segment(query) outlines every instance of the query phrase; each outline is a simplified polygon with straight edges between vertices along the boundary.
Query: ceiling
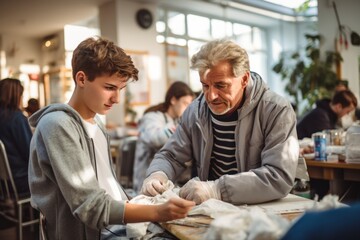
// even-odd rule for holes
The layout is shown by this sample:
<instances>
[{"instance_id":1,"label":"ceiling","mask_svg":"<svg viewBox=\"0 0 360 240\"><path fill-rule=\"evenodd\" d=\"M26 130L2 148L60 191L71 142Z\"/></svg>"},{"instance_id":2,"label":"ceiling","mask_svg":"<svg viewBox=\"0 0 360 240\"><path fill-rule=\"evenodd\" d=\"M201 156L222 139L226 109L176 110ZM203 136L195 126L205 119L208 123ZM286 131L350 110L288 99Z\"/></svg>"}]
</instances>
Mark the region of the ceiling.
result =
<instances>
[{"instance_id":1,"label":"ceiling","mask_svg":"<svg viewBox=\"0 0 360 240\"><path fill-rule=\"evenodd\" d=\"M63 29L64 25L77 23L92 18L97 15L98 6L110 0L0 0L0 35L5 34L9 34L22 37L36 37L41 38L48 35Z\"/></svg>"},{"instance_id":2,"label":"ceiling","mask_svg":"<svg viewBox=\"0 0 360 240\"><path fill-rule=\"evenodd\" d=\"M100 5L111 0L0 0L0 36L8 34L22 37L43 38L63 29L64 25L69 24L77 24L81 22L86 22L88 26L91 24L87 23L96 16ZM284 7L264 1L244 0L199 0L216 4L222 4L230 2L234 2L243 4L257 8L261 8L276 12L281 12L289 15L293 14L293 10L289 8ZM166 2L169 0L135 0L139 2Z\"/></svg>"}]
</instances>

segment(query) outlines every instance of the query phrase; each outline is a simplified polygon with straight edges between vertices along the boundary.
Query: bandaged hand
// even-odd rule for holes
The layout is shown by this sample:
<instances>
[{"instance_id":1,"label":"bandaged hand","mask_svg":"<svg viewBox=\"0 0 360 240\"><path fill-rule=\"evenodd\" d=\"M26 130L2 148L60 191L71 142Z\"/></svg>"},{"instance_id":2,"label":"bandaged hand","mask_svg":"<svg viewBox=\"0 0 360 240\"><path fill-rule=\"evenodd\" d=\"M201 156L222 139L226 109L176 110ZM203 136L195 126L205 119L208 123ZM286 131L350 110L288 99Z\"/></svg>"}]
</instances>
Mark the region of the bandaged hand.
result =
<instances>
[{"instance_id":1,"label":"bandaged hand","mask_svg":"<svg viewBox=\"0 0 360 240\"><path fill-rule=\"evenodd\" d=\"M145 179L142 186L141 191L142 194L150 196L154 196L162 193L167 190L168 187L166 186L169 186L168 181L170 181L165 173L161 171L159 171L152 173L150 176Z\"/></svg>"},{"instance_id":2,"label":"bandaged hand","mask_svg":"<svg viewBox=\"0 0 360 240\"><path fill-rule=\"evenodd\" d=\"M211 181L200 181L195 179L191 179L181 188L179 192L179 196L185 199L194 201L196 204L200 204L205 201L211 198L221 200L221 195L219 187L219 180Z\"/></svg>"}]
</instances>

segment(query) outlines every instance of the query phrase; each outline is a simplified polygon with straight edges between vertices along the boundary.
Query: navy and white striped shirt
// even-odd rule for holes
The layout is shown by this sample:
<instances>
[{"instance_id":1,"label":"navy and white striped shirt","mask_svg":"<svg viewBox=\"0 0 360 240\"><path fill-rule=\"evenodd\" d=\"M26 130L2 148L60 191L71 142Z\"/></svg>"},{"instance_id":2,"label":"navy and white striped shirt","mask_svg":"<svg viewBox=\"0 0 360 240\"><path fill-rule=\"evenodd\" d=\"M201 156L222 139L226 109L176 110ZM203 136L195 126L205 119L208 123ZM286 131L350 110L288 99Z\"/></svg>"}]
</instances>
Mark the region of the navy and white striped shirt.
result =
<instances>
[{"instance_id":1,"label":"navy and white striped shirt","mask_svg":"<svg viewBox=\"0 0 360 240\"><path fill-rule=\"evenodd\" d=\"M228 174L234 174L238 173L237 165L235 155L236 146L235 137L235 130L237 123L238 116L237 111L233 111L235 112L228 116L218 116L211 113L211 118L213 129L213 146L210 163L209 174L208 180L213 180L217 179L223 175Z\"/></svg>"}]
</instances>

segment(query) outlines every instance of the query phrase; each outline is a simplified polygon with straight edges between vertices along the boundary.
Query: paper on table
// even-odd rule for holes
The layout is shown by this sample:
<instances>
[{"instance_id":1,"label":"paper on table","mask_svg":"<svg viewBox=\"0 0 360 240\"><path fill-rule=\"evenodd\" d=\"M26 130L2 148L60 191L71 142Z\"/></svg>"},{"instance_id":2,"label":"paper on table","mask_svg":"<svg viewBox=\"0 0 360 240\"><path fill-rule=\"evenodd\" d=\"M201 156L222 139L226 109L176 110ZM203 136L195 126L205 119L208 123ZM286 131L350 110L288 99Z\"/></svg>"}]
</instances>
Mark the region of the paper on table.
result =
<instances>
[{"instance_id":1,"label":"paper on table","mask_svg":"<svg viewBox=\"0 0 360 240\"><path fill-rule=\"evenodd\" d=\"M240 206L240 208L259 208L264 210L264 211L276 214L293 213L299 212L303 212L308 209L312 208L314 205L314 201L291 194L288 194L285 198L278 200L270 202L254 205Z\"/></svg>"}]
</instances>

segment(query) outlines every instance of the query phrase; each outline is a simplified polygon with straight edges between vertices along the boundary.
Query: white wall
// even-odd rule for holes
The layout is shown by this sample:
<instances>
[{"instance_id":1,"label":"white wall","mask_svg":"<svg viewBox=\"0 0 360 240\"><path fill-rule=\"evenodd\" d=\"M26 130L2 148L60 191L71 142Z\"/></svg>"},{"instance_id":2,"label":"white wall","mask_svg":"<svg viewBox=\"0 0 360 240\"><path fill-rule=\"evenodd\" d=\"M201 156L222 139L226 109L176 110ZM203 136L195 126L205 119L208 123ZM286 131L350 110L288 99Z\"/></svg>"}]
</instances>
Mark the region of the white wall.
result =
<instances>
[{"instance_id":1,"label":"white wall","mask_svg":"<svg viewBox=\"0 0 360 240\"><path fill-rule=\"evenodd\" d=\"M319 33L325 37L325 41L321 51L328 51L326 50L335 51L335 39L338 35L338 27L335 13L331 1L325 0L318 0L318 19ZM359 69L360 65L359 61L360 55L360 46L352 46L350 43L350 38L348 33L349 48L345 49L344 47L340 49L340 53L343 57L343 61L341 65L341 78L349 81L349 88L358 96L360 96L360 82ZM354 31L360 34L359 14L360 10L360 0L333 0L336 4L341 24L350 27Z\"/></svg>"},{"instance_id":2,"label":"white wall","mask_svg":"<svg viewBox=\"0 0 360 240\"><path fill-rule=\"evenodd\" d=\"M6 34L1 36L2 39L0 49L5 52L6 61L6 65L11 67L12 71L16 72L20 70L19 69L20 64L29 63L40 65L41 64L40 51L40 41L39 39L19 37L20 36ZM13 57L11 54L12 49L15 49ZM5 76L0 76L3 77Z\"/></svg>"}]
</instances>

